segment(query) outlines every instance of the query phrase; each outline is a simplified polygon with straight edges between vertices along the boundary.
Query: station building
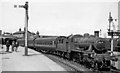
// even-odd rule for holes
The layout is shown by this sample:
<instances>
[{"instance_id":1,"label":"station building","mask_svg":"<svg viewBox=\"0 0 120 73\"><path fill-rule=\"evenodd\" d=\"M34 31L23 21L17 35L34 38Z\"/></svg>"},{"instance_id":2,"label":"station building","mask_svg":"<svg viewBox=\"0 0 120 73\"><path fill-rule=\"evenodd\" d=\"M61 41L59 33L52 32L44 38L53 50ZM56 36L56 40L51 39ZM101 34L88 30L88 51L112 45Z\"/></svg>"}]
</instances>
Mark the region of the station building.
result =
<instances>
[{"instance_id":1,"label":"station building","mask_svg":"<svg viewBox=\"0 0 120 73\"><path fill-rule=\"evenodd\" d=\"M13 35L14 36L18 38L19 39L25 38L25 29L23 32L20 27L19 31L14 32ZM28 32L28 38L34 38L35 33L33 33L29 31Z\"/></svg>"}]
</instances>

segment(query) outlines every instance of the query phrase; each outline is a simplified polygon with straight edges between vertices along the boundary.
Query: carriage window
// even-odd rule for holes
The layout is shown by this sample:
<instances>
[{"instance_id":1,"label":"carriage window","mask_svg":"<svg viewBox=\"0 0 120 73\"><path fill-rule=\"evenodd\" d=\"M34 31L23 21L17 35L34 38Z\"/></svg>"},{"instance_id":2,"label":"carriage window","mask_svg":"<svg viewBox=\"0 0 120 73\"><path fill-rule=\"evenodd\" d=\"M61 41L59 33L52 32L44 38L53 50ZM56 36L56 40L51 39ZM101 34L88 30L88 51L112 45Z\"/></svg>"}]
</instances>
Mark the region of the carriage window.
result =
<instances>
[{"instance_id":1,"label":"carriage window","mask_svg":"<svg viewBox=\"0 0 120 73\"><path fill-rule=\"evenodd\" d=\"M61 39L59 39L58 43L61 43Z\"/></svg>"},{"instance_id":2,"label":"carriage window","mask_svg":"<svg viewBox=\"0 0 120 73\"><path fill-rule=\"evenodd\" d=\"M56 40L55 42L54 40L54 44L57 44Z\"/></svg>"},{"instance_id":3,"label":"carriage window","mask_svg":"<svg viewBox=\"0 0 120 73\"><path fill-rule=\"evenodd\" d=\"M61 39L57 42L63 44L64 40L65 39Z\"/></svg>"},{"instance_id":4,"label":"carriage window","mask_svg":"<svg viewBox=\"0 0 120 73\"><path fill-rule=\"evenodd\" d=\"M63 38L61 43L63 44L64 40Z\"/></svg>"},{"instance_id":5,"label":"carriage window","mask_svg":"<svg viewBox=\"0 0 120 73\"><path fill-rule=\"evenodd\" d=\"M114 51L119 52L120 52L120 47L115 47Z\"/></svg>"},{"instance_id":6,"label":"carriage window","mask_svg":"<svg viewBox=\"0 0 120 73\"><path fill-rule=\"evenodd\" d=\"M52 45L56 44L55 43L55 41L52 41Z\"/></svg>"},{"instance_id":7,"label":"carriage window","mask_svg":"<svg viewBox=\"0 0 120 73\"><path fill-rule=\"evenodd\" d=\"M51 40L50 45L52 45L52 41Z\"/></svg>"}]
</instances>

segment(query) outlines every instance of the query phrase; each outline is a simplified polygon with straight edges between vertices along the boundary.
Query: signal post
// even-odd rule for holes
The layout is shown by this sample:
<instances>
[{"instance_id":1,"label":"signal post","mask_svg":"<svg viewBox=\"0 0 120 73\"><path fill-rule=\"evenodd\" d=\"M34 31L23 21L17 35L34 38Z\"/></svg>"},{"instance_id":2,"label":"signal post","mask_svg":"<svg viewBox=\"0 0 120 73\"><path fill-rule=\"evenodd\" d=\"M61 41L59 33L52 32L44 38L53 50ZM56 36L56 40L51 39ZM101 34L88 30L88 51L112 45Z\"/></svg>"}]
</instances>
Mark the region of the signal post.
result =
<instances>
[{"instance_id":1,"label":"signal post","mask_svg":"<svg viewBox=\"0 0 120 73\"><path fill-rule=\"evenodd\" d=\"M112 23L114 19L115 21L117 20L112 18L111 13L110 11L109 16L109 20L108 18L109 23L108 36L111 36L111 56L113 56L113 52L114 50L113 51L114 47L114 36L120 36L120 32L118 31L111 30L111 23ZM115 62L111 61L112 66L115 66Z\"/></svg>"},{"instance_id":2,"label":"signal post","mask_svg":"<svg viewBox=\"0 0 120 73\"><path fill-rule=\"evenodd\" d=\"M19 5L19 8L24 8L25 10L25 56L29 55L28 54L28 33L27 35L28 31L28 18L29 20L28 13L28 2L25 2L25 5ZM14 5L15 9L17 6L18 5Z\"/></svg>"}]
</instances>

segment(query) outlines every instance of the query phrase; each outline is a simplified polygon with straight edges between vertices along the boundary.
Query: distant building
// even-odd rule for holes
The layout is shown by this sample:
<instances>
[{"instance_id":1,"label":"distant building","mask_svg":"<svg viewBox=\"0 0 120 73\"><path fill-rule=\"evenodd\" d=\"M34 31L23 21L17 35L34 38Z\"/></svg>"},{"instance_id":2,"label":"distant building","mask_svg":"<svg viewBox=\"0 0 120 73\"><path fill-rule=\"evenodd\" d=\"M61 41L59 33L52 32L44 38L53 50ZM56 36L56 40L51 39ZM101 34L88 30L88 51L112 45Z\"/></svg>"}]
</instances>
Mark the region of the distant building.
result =
<instances>
[{"instance_id":1,"label":"distant building","mask_svg":"<svg viewBox=\"0 0 120 73\"><path fill-rule=\"evenodd\" d=\"M22 31L20 28L19 31L18 31L14 33L13 32L13 36L17 37L18 38L25 38L25 31ZM28 32L28 38L34 38L35 33L33 33L29 31Z\"/></svg>"},{"instance_id":2,"label":"distant building","mask_svg":"<svg viewBox=\"0 0 120 73\"><path fill-rule=\"evenodd\" d=\"M13 32L13 36L16 36L18 38L23 38L24 36L24 31L21 31L21 29L18 29L20 30L14 33Z\"/></svg>"},{"instance_id":3,"label":"distant building","mask_svg":"<svg viewBox=\"0 0 120 73\"><path fill-rule=\"evenodd\" d=\"M3 35L12 35L12 33L6 32L4 32Z\"/></svg>"}]
</instances>

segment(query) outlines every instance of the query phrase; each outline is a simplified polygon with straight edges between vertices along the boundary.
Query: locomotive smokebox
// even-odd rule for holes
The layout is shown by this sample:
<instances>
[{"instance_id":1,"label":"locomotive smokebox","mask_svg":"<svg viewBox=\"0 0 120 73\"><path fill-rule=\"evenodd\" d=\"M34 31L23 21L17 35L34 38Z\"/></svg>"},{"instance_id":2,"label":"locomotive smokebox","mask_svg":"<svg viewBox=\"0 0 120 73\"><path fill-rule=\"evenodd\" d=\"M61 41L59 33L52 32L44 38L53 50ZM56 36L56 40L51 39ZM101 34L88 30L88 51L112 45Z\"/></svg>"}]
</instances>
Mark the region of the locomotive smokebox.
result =
<instances>
[{"instance_id":1,"label":"locomotive smokebox","mask_svg":"<svg viewBox=\"0 0 120 73\"><path fill-rule=\"evenodd\" d=\"M95 37L99 37L99 31L94 31L94 35Z\"/></svg>"}]
</instances>

